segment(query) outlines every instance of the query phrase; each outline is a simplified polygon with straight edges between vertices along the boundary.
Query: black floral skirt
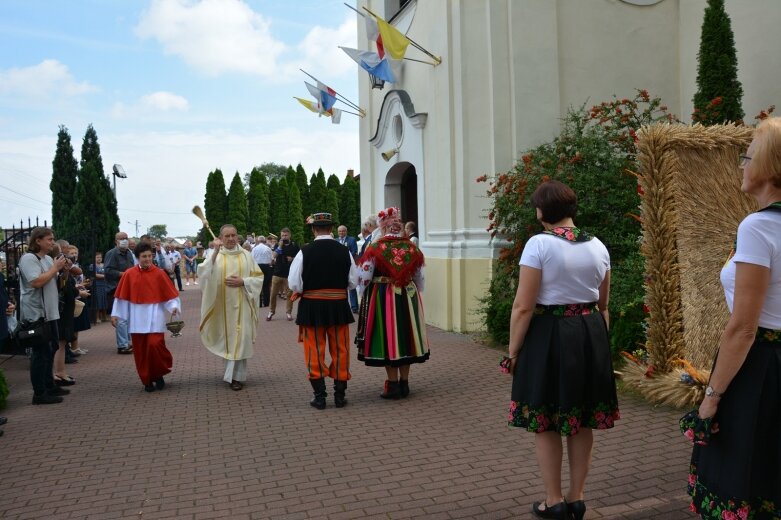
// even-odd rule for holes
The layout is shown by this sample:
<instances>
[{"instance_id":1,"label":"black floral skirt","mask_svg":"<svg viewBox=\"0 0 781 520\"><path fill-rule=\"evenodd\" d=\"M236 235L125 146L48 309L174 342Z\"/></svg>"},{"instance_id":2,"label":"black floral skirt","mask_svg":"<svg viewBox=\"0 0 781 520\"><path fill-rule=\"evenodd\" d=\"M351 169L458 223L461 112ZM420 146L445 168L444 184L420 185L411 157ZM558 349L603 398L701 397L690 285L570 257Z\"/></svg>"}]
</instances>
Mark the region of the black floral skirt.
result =
<instances>
[{"instance_id":1,"label":"black floral skirt","mask_svg":"<svg viewBox=\"0 0 781 520\"><path fill-rule=\"evenodd\" d=\"M750 349L746 359L721 399L714 420L720 428L706 446L695 445L692 454L688 490L692 498L691 509L703 518L765 520L781 518L781 332L760 328L755 342Z\"/></svg>"},{"instance_id":2,"label":"black floral skirt","mask_svg":"<svg viewBox=\"0 0 781 520\"><path fill-rule=\"evenodd\" d=\"M604 319L594 305L543 307L533 316L519 356L512 384L511 402L508 420L510 426L523 428L536 433L555 431L564 436L574 435L582 428L606 429L614 427L614 421L620 418L608 334Z\"/></svg>"}]
</instances>

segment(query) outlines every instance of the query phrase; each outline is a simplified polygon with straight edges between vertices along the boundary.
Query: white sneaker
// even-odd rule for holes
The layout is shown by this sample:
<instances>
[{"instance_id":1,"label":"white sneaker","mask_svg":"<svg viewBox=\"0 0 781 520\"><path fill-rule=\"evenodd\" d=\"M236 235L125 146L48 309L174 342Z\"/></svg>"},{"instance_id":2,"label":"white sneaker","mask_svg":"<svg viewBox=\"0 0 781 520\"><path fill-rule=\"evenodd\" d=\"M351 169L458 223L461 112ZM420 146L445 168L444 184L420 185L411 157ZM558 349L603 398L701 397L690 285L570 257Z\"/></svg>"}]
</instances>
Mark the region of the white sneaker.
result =
<instances>
[{"instance_id":1,"label":"white sneaker","mask_svg":"<svg viewBox=\"0 0 781 520\"><path fill-rule=\"evenodd\" d=\"M194 285L198 285L198 282L196 281L195 280Z\"/></svg>"},{"instance_id":2,"label":"white sneaker","mask_svg":"<svg viewBox=\"0 0 781 520\"><path fill-rule=\"evenodd\" d=\"M187 281L185 285L188 286L191 284L188 282Z\"/></svg>"}]
</instances>

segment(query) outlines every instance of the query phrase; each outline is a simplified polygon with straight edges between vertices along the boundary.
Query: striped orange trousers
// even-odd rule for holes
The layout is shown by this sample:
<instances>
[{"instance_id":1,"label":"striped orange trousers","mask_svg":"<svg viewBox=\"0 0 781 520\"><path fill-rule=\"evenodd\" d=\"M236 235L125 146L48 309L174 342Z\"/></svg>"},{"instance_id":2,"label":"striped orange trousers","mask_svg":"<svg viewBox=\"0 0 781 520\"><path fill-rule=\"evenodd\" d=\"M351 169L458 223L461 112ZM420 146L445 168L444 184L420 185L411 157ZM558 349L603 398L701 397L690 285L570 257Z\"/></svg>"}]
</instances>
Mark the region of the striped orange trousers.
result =
<instances>
[{"instance_id":1,"label":"striped orange trousers","mask_svg":"<svg viewBox=\"0 0 781 520\"><path fill-rule=\"evenodd\" d=\"M346 381L350 379L349 364L350 364L349 351L350 340L349 335L349 325L318 326L300 326L300 333L299 338L303 342L305 358L310 379L318 379L326 377L330 377L335 380ZM326 365L325 360L326 349L330 354L330 364Z\"/></svg>"}]
</instances>

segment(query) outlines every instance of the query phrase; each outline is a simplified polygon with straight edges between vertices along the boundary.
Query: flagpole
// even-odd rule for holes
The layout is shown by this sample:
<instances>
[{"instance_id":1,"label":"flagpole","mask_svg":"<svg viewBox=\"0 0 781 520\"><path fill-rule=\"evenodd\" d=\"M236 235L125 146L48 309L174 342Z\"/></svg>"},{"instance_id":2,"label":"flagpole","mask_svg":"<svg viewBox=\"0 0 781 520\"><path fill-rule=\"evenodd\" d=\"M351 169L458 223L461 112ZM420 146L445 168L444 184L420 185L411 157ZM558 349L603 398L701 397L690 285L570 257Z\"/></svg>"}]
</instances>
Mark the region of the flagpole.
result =
<instances>
[{"instance_id":1,"label":"flagpole","mask_svg":"<svg viewBox=\"0 0 781 520\"><path fill-rule=\"evenodd\" d=\"M406 35L403 35L413 46L422 52L430 57L436 61L436 65L441 64L442 60L441 58L434 55ZM360 6L365 10L377 19L381 19L387 23L384 19L380 17L365 6Z\"/></svg>"},{"instance_id":2,"label":"flagpole","mask_svg":"<svg viewBox=\"0 0 781 520\"><path fill-rule=\"evenodd\" d=\"M354 11L361 16L365 18L365 15L353 7L346 3L344 3L345 6Z\"/></svg>"},{"instance_id":3,"label":"flagpole","mask_svg":"<svg viewBox=\"0 0 781 520\"><path fill-rule=\"evenodd\" d=\"M357 110L362 114L366 113L361 107L354 103L344 96L338 92L334 91L336 95L339 99L339 100ZM302 72L318 83L322 83L322 82L304 70L302 69L298 69Z\"/></svg>"}]
</instances>

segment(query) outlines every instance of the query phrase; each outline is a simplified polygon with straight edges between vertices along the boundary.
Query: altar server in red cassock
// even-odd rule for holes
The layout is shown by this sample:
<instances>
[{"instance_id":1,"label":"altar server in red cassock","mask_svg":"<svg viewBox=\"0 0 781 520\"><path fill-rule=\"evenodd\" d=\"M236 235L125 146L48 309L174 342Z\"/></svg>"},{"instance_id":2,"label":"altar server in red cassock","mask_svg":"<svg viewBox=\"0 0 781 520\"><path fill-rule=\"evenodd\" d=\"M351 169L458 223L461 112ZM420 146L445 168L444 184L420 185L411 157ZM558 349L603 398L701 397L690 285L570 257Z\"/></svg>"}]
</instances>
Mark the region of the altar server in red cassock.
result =
<instances>
[{"instance_id":1,"label":"altar server in red cassock","mask_svg":"<svg viewBox=\"0 0 781 520\"><path fill-rule=\"evenodd\" d=\"M151 243L141 242L134 252L139 263L122 274L116 289L114 303L111 315L112 325L116 326L118 319L126 319L134 348L133 353L138 374L147 392L164 389L165 383L163 376L171 372L173 358L165 343L164 336L166 329L166 313L178 314L181 307L177 292L164 271L153 264L154 253Z\"/></svg>"}]
</instances>

